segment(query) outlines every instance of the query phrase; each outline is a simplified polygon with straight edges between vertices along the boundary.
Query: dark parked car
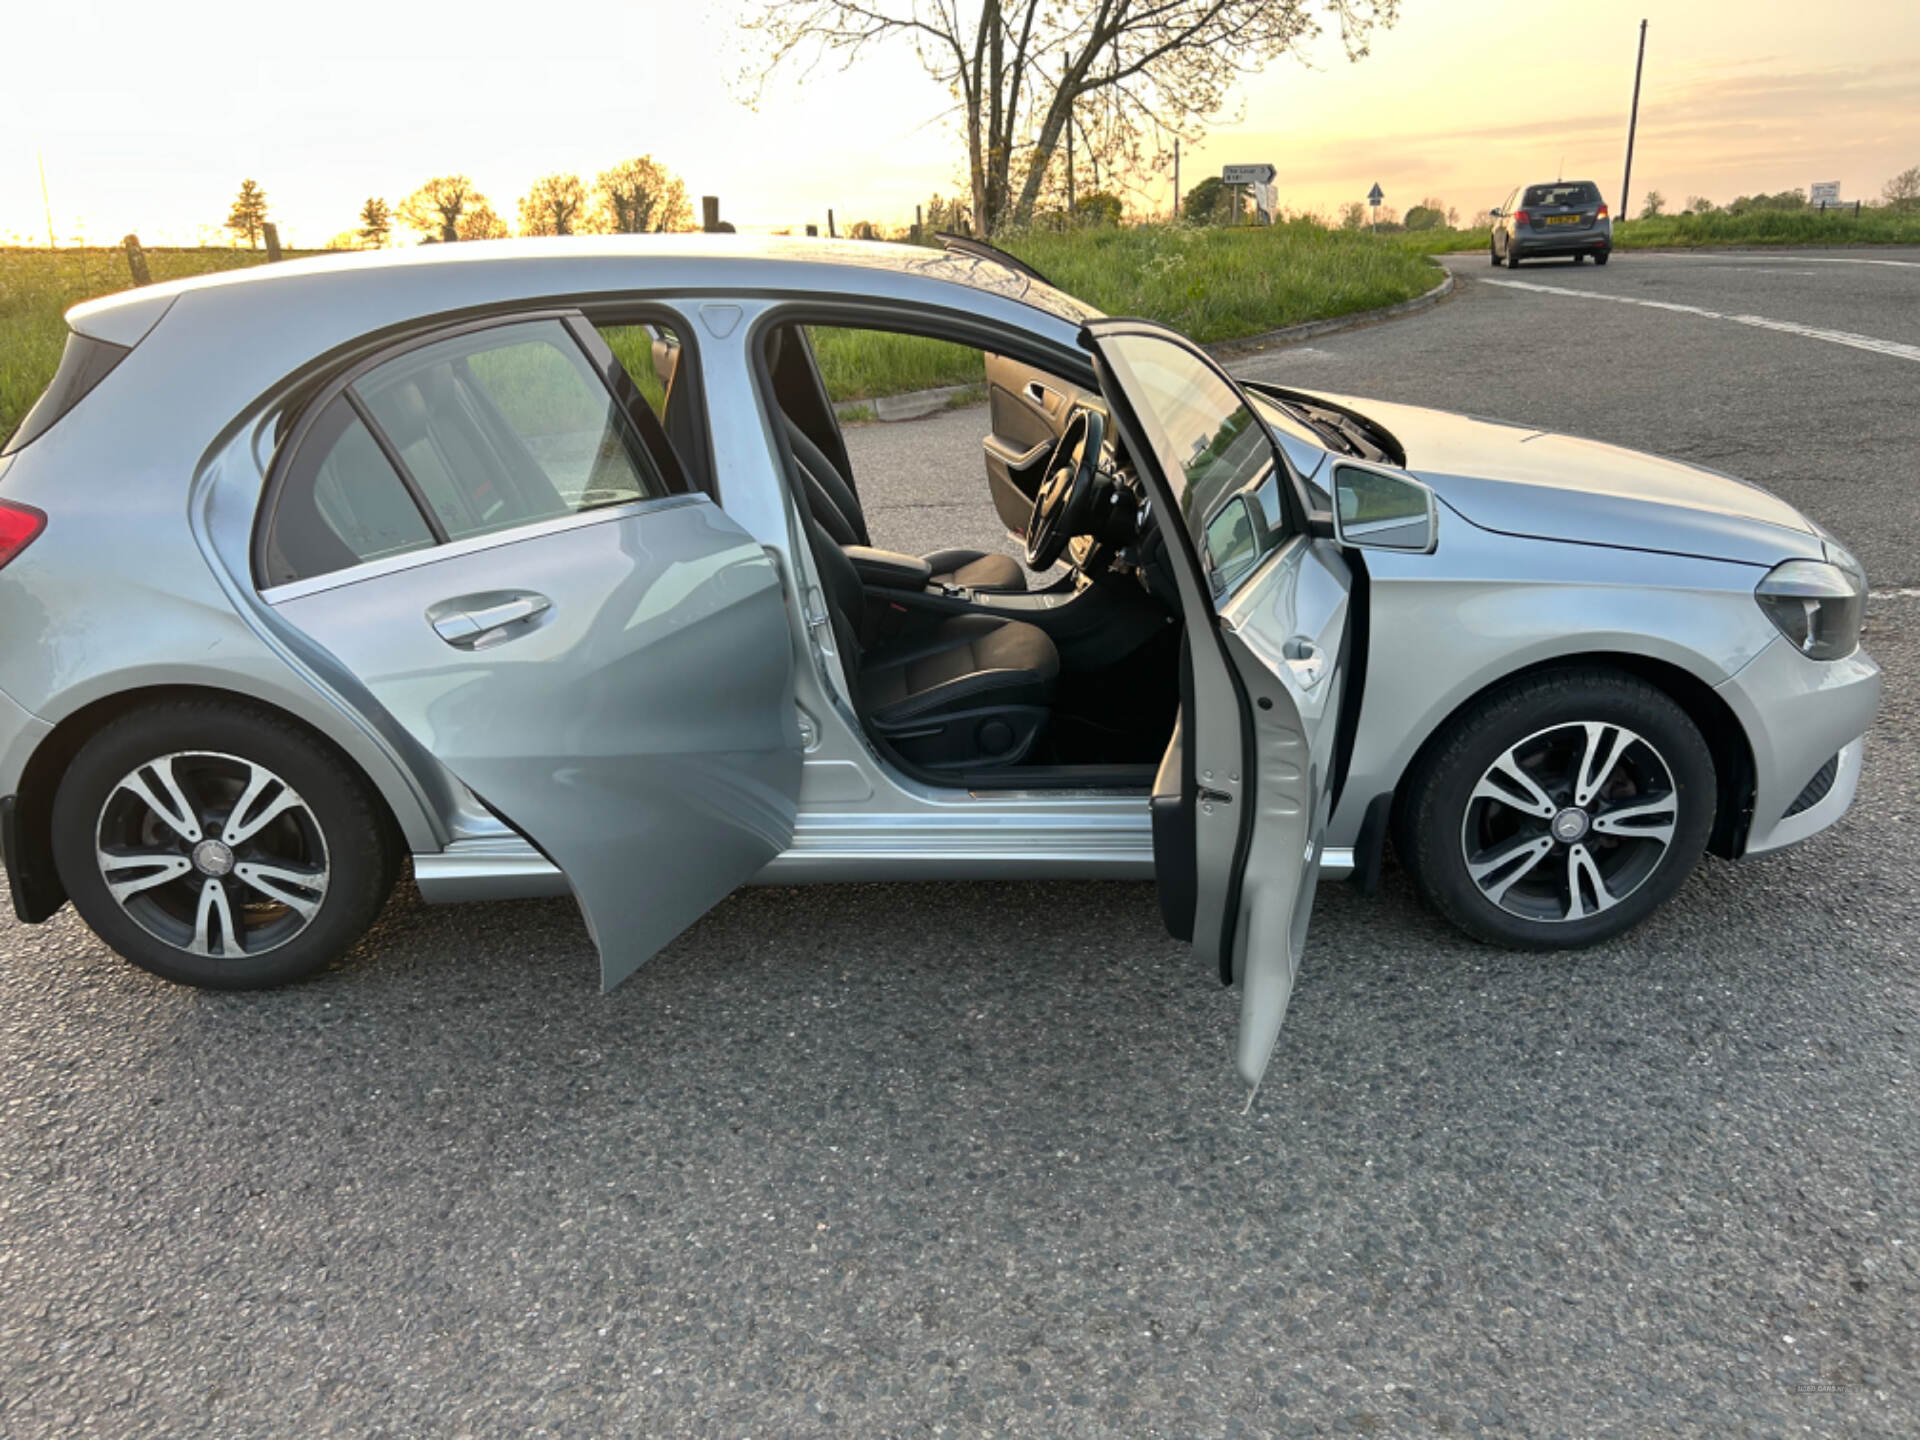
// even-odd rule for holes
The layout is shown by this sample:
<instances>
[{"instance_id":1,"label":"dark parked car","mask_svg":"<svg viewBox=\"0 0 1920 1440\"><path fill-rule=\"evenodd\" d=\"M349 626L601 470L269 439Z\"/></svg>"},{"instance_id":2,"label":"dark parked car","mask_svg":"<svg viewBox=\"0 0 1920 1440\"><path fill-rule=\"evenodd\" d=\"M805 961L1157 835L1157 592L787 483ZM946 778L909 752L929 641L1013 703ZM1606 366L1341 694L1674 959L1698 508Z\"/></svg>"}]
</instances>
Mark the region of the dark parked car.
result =
<instances>
[{"instance_id":1,"label":"dark parked car","mask_svg":"<svg viewBox=\"0 0 1920 1440\"><path fill-rule=\"evenodd\" d=\"M1569 255L1577 265L1582 256L1591 256L1596 264L1606 265L1612 248L1611 219L1598 187L1590 181L1559 181L1517 187L1501 205L1490 212L1494 222L1490 239L1490 263L1515 268L1522 259Z\"/></svg>"}]
</instances>

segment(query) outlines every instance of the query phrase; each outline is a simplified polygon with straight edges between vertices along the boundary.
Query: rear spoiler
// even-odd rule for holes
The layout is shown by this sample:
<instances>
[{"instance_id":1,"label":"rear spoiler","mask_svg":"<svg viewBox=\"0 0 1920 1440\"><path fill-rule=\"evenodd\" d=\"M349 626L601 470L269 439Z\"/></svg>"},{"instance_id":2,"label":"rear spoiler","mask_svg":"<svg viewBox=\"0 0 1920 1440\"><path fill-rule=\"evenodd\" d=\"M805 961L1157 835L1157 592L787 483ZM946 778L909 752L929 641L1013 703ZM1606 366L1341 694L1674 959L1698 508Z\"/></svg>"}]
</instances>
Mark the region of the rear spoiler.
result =
<instances>
[{"instance_id":1,"label":"rear spoiler","mask_svg":"<svg viewBox=\"0 0 1920 1440\"><path fill-rule=\"evenodd\" d=\"M1050 280L1025 262L1005 251L983 240L950 232L936 232L935 238L942 242L943 248L949 252L963 254L991 261L1039 283L1055 288Z\"/></svg>"}]
</instances>

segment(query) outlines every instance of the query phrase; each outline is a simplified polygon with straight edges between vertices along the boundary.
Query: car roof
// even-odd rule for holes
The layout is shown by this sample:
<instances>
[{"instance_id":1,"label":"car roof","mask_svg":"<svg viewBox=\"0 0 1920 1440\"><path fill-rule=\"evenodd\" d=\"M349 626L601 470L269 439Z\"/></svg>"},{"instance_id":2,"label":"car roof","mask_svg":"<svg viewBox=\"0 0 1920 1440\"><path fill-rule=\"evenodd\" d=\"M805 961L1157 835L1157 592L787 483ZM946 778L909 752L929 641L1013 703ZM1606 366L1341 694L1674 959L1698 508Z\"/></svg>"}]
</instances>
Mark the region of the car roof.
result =
<instances>
[{"instance_id":1,"label":"car roof","mask_svg":"<svg viewBox=\"0 0 1920 1440\"><path fill-rule=\"evenodd\" d=\"M457 272L464 292L522 294L530 287L572 294L749 288L834 296L896 290L889 277L988 294L1015 300L1075 325L1100 313L1064 292L989 256L896 243L804 237L680 234L576 236L428 244L402 249L337 253L243 267L146 286L87 301L67 311L67 324L76 331L125 344L145 333L178 298L218 292L266 309L311 304L317 295L417 281L431 289Z\"/></svg>"}]
</instances>

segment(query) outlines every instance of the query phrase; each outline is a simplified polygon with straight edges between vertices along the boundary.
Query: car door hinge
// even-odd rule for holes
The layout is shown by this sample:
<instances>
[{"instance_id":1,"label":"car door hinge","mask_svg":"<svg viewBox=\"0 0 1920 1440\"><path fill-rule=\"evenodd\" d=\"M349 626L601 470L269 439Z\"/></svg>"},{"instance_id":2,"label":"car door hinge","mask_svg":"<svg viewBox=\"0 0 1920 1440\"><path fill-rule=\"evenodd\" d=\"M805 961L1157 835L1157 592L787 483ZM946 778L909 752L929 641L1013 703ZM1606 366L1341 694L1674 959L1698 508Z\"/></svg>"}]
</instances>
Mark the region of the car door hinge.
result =
<instances>
[{"instance_id":1,"label":"car door hinge","mask_svg":"<svg viewBox=\"0 0 1920 1440\"><path fill-rule=\"evenodd\" d=\"M830 626L831 616L820 588L818 585L807 587L804 613L807 624L813 629Z\"/></svg>"}]
</instances>

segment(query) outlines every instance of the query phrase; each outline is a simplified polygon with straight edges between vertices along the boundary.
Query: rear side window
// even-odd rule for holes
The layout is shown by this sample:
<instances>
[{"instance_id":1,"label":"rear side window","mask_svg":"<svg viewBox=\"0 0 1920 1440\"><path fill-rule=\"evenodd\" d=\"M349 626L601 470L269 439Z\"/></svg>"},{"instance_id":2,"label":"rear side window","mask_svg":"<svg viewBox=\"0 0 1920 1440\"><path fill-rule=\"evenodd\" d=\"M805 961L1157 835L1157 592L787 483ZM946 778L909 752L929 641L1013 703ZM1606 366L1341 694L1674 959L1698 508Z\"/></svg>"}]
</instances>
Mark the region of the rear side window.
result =
<instances>
[{"instance_id":1,"label":"rear side window","mask_svg":"<svg viewBox=\"0 0 1920 1440\"><path fill-rule=\"evenodd\" d=\"M1597 187L1590 182L1555 182L1557 183L1531 186L1526 191L1522 204L1529 207L1584 206L1597 204L1600 198Z\"/></svg>"},{"instance_id":2,"label":"rear side window","mask_svg":"<svg viewBox=\"0 0 1920 1440\"><path fill-rule=\"evenodd\" d=\"M13 454L49 429L82 399L131 352L130 348L75 333L70 333L55 375L47 388L0 448L0 455Z\"/></svg>"},{"instance_id":3,"label":"rear side window","mask_svg":"<svg viewBox=\"0 0 1920 1440\"><path fill-rule=\"evenodd\" d=\"M376 366L335 396L309 425L278 484L260 558L262 585L286 584L435 545L671 493L672 456L651 414L639 413L656 433L643 437L565 321L552 319L487 327L429 343Z\"/></svg>"},{"instance_id":4,"label":"rear side window","mask_svg":"<svg viewBox=\"0 0 1920 1440\"><path fill-rule=\"evenodd\" d=\"M544 321L489 329L432 344L388 363L356 382L353 391L386 437L449 539L459 539L555 518L597 506L623 503L667 493L643 457L636 435L587 357L560 321Z\"/></svg>"}]
</instances>

